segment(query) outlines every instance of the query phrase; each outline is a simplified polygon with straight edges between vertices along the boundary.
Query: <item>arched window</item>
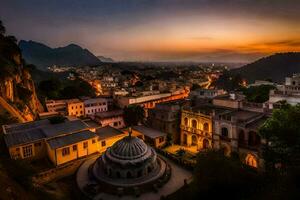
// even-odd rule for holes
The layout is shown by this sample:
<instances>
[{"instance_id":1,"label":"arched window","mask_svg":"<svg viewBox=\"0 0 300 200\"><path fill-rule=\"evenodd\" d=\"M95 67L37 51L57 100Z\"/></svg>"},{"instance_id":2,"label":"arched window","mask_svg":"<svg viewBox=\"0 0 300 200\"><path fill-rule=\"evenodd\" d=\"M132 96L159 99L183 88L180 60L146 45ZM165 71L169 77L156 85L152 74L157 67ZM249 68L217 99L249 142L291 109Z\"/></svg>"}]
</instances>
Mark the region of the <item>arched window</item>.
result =
<instances>
[{"instance_id":1,"label":"arched window","mask_svg":"<svg viewBox=\"0 0 300 200\"><path fill-rule=\"evenodd\" d=\"M184 118L184 125L187 126L188 126L188 118Z\"/></svg>"},{"instance_id":2,"label":"arched window","mask_svg":"<svg viewBox=\"0 0 300 200\"><path fill-rule=\"evenodd\" d=\"M128 171L127 174L127 178L132 178L132 175L130 171Z\"/></svg>"},{"instance_id":3,"label":"arched window","mask_svg":"<svg viewBox=\"0 0 300 200\"><path fill-rule=\"evenodd\" d=\"M121 178L121 176L119 171L117 171L116 174L117 178Z\"/></svg>"},{"instance_id":4,"label":"arched window","mask_svg":"<svg viewBox=\"0 0 300 200\"><path fill-rule=\"evenodd\" d=\"M252 167L257 168L257 159L252 154L248 154L246 157L246 164Z\"/></svg>"},{"instance_id":5,"label":"arched window","mask_svg":"<svg viewBox=\"0 0 300 200\"><path fill-rule=\"evenodd\" d=\"M197 145L197 136L196 135L192 135L192 144L193 146Z\"/></svg>"},{"instance_id":6,"label":"arched window","mask_svg":"<svg viewBox=\"0 0 300 200\"><path fill-rule=\"evenodd\" d=\"M204 123L203 128L204 131L207 132L209 131L209 124L208 123Z\"/></svg>"},{"instance_id":7,"label":"arched window","mask_svg":"<svg viewBox=\"0 0 300 200\"><path fill-rule=\"evenodd\" d=\"M224 126L221 130L221 136L224 138L228 138L228 129L225 127Z\"/></svg>"},{"instance_id":8,"label":"arched window","mask_svg":"<svg viewBox=\"0 0 300 200\"><path fill-rule=\"evenodd\" d=\"M204 139L203 142L203 149L205 149L209 148L209 141L206 139Z\"/></svg>"},{"instance_id":9,"label":"arched window","mask_svg":"<svg viewBox=\"0 0 300 200\"><path fill-rule=\"evenodd\" d=\"M192 126L193 128L197 128L197 121L196 120L192 120Z\"/></svg>"}]
</instances>

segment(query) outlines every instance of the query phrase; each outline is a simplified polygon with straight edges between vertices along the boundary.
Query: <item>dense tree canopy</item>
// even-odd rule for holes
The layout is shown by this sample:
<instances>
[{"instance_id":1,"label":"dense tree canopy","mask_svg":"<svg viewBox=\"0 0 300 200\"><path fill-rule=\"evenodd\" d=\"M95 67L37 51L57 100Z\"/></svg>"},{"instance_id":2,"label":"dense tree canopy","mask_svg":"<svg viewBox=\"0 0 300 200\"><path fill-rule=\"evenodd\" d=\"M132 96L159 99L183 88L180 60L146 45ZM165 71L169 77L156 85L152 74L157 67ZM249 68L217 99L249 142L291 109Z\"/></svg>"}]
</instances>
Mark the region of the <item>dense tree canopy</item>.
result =
<instances>
[{"instance_id":1,"label":"dense tree canopy","mask_svg":"<svg viewBox=\"0 0 300 200\"><path fill-rule=\"evenodd\" d=\"M262 103L268 101L269 99L269 94L270 90L275 88L274 86L270 85L261 85L259 86L254 86L247 88L242 89L243 93L246 97L247 101L252 102L258 103Z\"/></svg>"},{"instance_id":2,"label":"dense tree canopy","mask_svg":"<svg viewBox=\"0 0 300 200\"><path fill-rule=\"evenodd\" d=\"M180 199L188 199L192 200L205 199L215 199L219 198L226 199L249 199L254 196L256 196L258 191L263 187L262 176L255 171L242 164L239 160L235 158L231 158L224 156L223 152L214 151L210 151L205 153L199 153L197 160L197 164L195 170L194 169L193 181L188 187L178 191L169 197L169 199L179 200Z\"/></svg>"},{"instance_id":3,"label":"dense tree canopy","mask_svg":"<svg viewBox=\"0 0 300 200\"><path fill-rule=\"evenodd\" d=\"M268 119L259 130L261 137L265 138L267 142L267 145L264 149L264 157L266 161L268 169L273 169L276 165L282 169L284 169L289 166L299 166L300 162L300 105L293 106L286 104L279 109L273 111L271 118Z\"/></svg>"},{"instance_id":4,"label":"dense tree canopy","mask_svg":"<svg viewBox=\"0 0 300 200\"><path fill-rule=\"evenodd\" d=\"M38 87L39 91L43 96L48 98L49 99L64 99L77 98L81 96L85 96L94 97L95 95L95 89L89 84L85 81L81 79L77 78L76 80L70 80L62 82L60 80L56 79L51 79L43 81L40 82Z\"/></svg>"}]
</instances>

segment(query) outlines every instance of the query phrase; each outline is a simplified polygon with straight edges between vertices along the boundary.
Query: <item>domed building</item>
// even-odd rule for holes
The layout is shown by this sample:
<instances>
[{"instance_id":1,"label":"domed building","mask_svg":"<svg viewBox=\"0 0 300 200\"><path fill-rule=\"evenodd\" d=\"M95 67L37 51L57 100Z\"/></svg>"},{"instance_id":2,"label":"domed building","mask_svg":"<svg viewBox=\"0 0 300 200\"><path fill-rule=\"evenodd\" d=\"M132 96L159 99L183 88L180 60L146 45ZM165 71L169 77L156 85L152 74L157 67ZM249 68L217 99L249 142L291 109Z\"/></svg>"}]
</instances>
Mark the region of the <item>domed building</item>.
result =
<instances>
[{"instance_id":1,"label":"domed building","mask_svg":"<svg viewBox=\"0 0 300 200\"><path fill-rule=\"evenodd\" d=\"M106 150L104 154L97 159L89 168L89 176L98 183L101 187L105 187L105 192L116 194L116 189L123 194L131 194L137 190L141 193L149 190L153 190L156 186L160 186L168 181L170 176L171 170L167 162L158 156L153 148L144 143L145 142L137 137L129 135L118 141L111 147Z\"/></svg>"}]
</instances>

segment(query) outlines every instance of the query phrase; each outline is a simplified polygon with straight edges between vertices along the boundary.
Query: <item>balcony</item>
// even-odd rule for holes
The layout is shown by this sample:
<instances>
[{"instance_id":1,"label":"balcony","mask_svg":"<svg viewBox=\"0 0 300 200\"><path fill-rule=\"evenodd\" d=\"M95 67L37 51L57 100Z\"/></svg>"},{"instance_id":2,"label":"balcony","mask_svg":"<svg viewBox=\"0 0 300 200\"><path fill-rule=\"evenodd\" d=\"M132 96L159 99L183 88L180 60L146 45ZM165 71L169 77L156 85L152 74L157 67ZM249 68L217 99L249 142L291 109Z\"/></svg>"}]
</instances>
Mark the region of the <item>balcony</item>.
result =
<instances>
[{"instance_id":1,"label":"balcony","mask_svg":"<svg viewBox=\"0 0 300 200\"><path fill-rule=\"evenodd\" d=\"M204 132L204 131L194 128L185 126L186 125L180 125L180 128L183 130L193 133L200 135L206 135ZM207 134L209 134L208 132Z\"/></svg>"}]
</instances>

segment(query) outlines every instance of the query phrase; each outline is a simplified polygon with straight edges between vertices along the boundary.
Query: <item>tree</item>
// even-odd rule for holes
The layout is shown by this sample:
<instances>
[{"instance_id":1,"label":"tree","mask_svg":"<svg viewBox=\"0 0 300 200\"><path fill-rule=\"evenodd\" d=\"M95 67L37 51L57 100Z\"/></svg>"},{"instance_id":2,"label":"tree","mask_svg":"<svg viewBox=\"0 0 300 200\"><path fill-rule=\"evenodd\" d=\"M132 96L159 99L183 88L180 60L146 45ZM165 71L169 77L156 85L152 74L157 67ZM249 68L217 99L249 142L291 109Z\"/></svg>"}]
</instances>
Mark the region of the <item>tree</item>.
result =
<instances>
[{"instance_id":1,"label":"tree","mask_svg":"<svg viewBox=\"0 0 300 200\"><path fill-rule=\"evenodd\" d=\"M269 93L271 89L275 89L275 87L271 85L262 85L258 86L254 86L247 88L245 88L242 90L244 95L246 96L247 101L252 102L258 103L262 103L268 101L269 99Z\"/></svg>"},{"instance_id":2,"label":"tree","mask_svg":"<svg viewBox=\"0 0 300 200\"><path fill-rule=\"evenodd\" d=\"M45 80L40 82L38 86L39 91L48 98L51 99L56 99L60 97L59 91L61 90L62 86L61 82L57 79L48 79L50 80Z\"/></svg>"},{"instance_id":3,"label":"tree","mask_svg":"<svg viewBox=\"0 0 300 200\"><path fill-rule=\"evenodd\" d=\"M129 127L137 125L141 122L143 121L144 117L144 110L141 106L137 105L129 105L129 106L124 108L124 118L125 124Z\"/></svg>"},{"instance_id":4,"label":"tree","mask_svg":"<svg viewBox=\"0 0 300 200\"><path fill-rule=\"evenodd\" d=\"M288 104L283 104L280 109L273 111L272 115L262 126L259 130L260 136L266 140L267 144L263 150L263 154L266 164L267 170L274 170L276 167L282 170L288 170L289 167L296 166L300 166L300 105L292 106Z\"/></svg>"},{"instance_id":5,"label":"tree","mask_svg":"<svg viewBox=\"0 0 300 200\"><path fill-rule=\"evenodd\" d=\"M264 183L261 175L255 171L242 164L239 159L235 159L230 157L226 157L221 151L211 151L213 150L203 153L199 153L197 157L197 163L194 170L193 179L192 183L187 186L184 190L177 192L170 196L172 200L181 199L189 199L193 200L204 199L249 199L252 197L257 197L260 190L261 190Z\"/></svg>"}]
</instances>

